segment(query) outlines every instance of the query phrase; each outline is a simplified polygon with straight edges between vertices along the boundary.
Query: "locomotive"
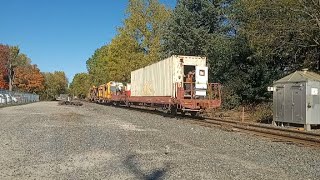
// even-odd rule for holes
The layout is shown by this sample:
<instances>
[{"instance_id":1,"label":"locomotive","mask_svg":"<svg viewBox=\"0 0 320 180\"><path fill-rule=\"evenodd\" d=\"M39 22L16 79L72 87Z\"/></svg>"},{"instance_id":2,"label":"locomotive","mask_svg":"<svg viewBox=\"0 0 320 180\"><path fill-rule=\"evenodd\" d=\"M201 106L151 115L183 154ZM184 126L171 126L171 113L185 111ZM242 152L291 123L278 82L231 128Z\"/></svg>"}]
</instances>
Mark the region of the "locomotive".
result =
<instances>
[{"instance_id":1,"label":"locomotive","mask_svg":"<svg viewBox=\"0 0 320 180\"><path fill-rule=\"evenodd\" d=\"M121 82L116 82L112 81L97 87L94 86L90 89L88 97L90 101L100 103L119 105L123 105L129 107L132 105L159 108L173 114L181 113L182 114L189 114L193 116L199 115L207 109L221 107L221 85L218 83L208 83L208 69L206 57L174 55L173 56L153 64L131 72L131 82L125 84Z\"/></svg>"}]
</instances>

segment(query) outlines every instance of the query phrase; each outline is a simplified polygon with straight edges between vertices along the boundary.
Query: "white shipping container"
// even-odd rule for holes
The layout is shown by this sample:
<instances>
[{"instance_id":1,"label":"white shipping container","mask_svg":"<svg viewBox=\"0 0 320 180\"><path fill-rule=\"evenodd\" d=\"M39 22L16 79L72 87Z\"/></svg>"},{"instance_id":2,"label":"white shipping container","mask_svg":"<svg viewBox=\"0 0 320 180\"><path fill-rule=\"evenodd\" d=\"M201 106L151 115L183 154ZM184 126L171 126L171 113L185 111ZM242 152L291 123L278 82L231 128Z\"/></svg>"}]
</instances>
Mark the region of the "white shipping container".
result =
<instances>
[{"instance_id":1,"label":"white shipping container","mask_svg":"<svg viewBox=\"0 0 320 180\"><path fill-rule=\"evenodd\" d=\"M176 96L175 91L175 83L182 83L184 78L184 66L197 66L206 67L206 57L190 56L177 56L175 55L160 61L151 65L145 67L131 72L131 96L167 96L174 97Z\"/></svg>"}]
</instances>

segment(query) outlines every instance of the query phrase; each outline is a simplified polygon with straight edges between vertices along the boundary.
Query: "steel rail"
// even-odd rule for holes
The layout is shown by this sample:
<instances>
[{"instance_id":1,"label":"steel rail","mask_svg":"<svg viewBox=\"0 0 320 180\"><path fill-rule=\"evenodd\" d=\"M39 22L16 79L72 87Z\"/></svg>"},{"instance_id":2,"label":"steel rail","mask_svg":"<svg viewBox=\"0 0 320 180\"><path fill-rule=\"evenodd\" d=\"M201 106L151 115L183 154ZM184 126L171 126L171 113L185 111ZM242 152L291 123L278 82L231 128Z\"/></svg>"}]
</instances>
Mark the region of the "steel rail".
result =
<instances>
[{"instance_id":1,"label":"steel rail","mask_svg":"<svg viewBox=\"0 0 320 180\"><path fill-rule=\"evenodd\" d=\"M283 131L295 133L306 135L310 135L312 136L319 137L320 139L320 134L318 134L310 132L302 131L291 129L284 128L280 128L276 126L269 126L261 124L259 124L251 122L244 122L233 120L229 120L214 118L206 118L204 119L210 120L225 121L223 122L237 123L250 126L257 127L262 127L266 129L282 130Z\"/></svg>"},{"instance_id":2,"label":"steel rail","mask_svg":"<svg viewBox=\"0 0 320 180\"><path fill-rule=\"evenodd\" d=\"M316 147L320 147L320 135L318 134L307 132L300 131L281 128L277 127L267 126L251 123L236 121L227 120L211 118L207 118L203 120L194 120L201 122L201 123L219 125L221 127L228 127L232 129L232 130L243 131L248 133L252 133L257 135L275 139L287 142L289 142L297 144L301 144L307 146Z\"/></svg>"}]
</instances>

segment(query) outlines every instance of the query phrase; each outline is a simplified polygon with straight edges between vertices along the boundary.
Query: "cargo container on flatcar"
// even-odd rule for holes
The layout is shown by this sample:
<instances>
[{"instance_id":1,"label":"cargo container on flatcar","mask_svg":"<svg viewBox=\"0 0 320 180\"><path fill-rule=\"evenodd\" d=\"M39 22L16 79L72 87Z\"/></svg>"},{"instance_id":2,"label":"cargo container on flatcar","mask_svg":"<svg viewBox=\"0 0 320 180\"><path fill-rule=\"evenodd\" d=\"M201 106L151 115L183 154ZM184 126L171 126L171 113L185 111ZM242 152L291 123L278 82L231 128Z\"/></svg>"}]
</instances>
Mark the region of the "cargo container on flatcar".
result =
<instances>
[{"instance_id":1,"label":"cargo container on flatcar","mask_svg":"<svg viewBox=\"0 0 320 180\"><path fill-rule=\"evenodd\" d=\"M180 112L184 114L185 112L195 115L209 108L218 108L221 104L221 97L220 84L216 83L208 83L208 72L207 61L205 57L191 56L179 56L175 55L166 59L137 70L131 72L131 83L124 88L122 84L113 82L108 83L99 87L99 102L101 102L101 97L103 98L102 102L112 102L113 104L138 105L143 106L160 107L174 113ZM117 89L117 91L111 90L113 89ZM107 91L107 95L103 94Z\"/></svg>"},{"instance_id":2,"label":"cargo container on flatcar","mask_svg":"<svg viewBox=\"0 0 320 180\"><path fill-rule=\"evenodd\" d=\"M199 73L195 73L195 84L198 84L198 86L208 83L208 69L206 65L206 57L188 56L172 56L168 58L153 64L137 70L131 72L131 96L165 96L176 97L176 83L181 84L186 81L187 75L190 71L204 71L201 78Z\"/></svg>"}]
</instances>

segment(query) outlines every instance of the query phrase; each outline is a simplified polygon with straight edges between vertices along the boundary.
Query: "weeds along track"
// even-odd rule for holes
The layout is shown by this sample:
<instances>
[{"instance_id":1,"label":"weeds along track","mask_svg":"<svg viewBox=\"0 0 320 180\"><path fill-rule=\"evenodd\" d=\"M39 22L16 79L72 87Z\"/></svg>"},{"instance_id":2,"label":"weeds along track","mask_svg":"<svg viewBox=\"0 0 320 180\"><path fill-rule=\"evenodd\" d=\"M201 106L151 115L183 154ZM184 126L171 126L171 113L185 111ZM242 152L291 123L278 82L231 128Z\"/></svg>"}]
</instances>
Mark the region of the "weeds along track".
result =
<instances>
[{"instance_id":1,"label":"weeds along track","mask_svg":"<svg viewBox=\"0 0 320 180\"><path fill-rule=\"evenodd\" d=\"M236 121L232 120L227 120L215 118L206 118L202 120L197 119L192 121L198 124L208 126L218 126L226 130L232 131L243 132L256 135L261 136L272 139L275 141L280 142L295 144L304 146L320 148L320 134L316 134L314 133L301 131L297 130L281 128L282 127L268 126L266 125L253 123Z\"/></svg>"}]
</instances>

